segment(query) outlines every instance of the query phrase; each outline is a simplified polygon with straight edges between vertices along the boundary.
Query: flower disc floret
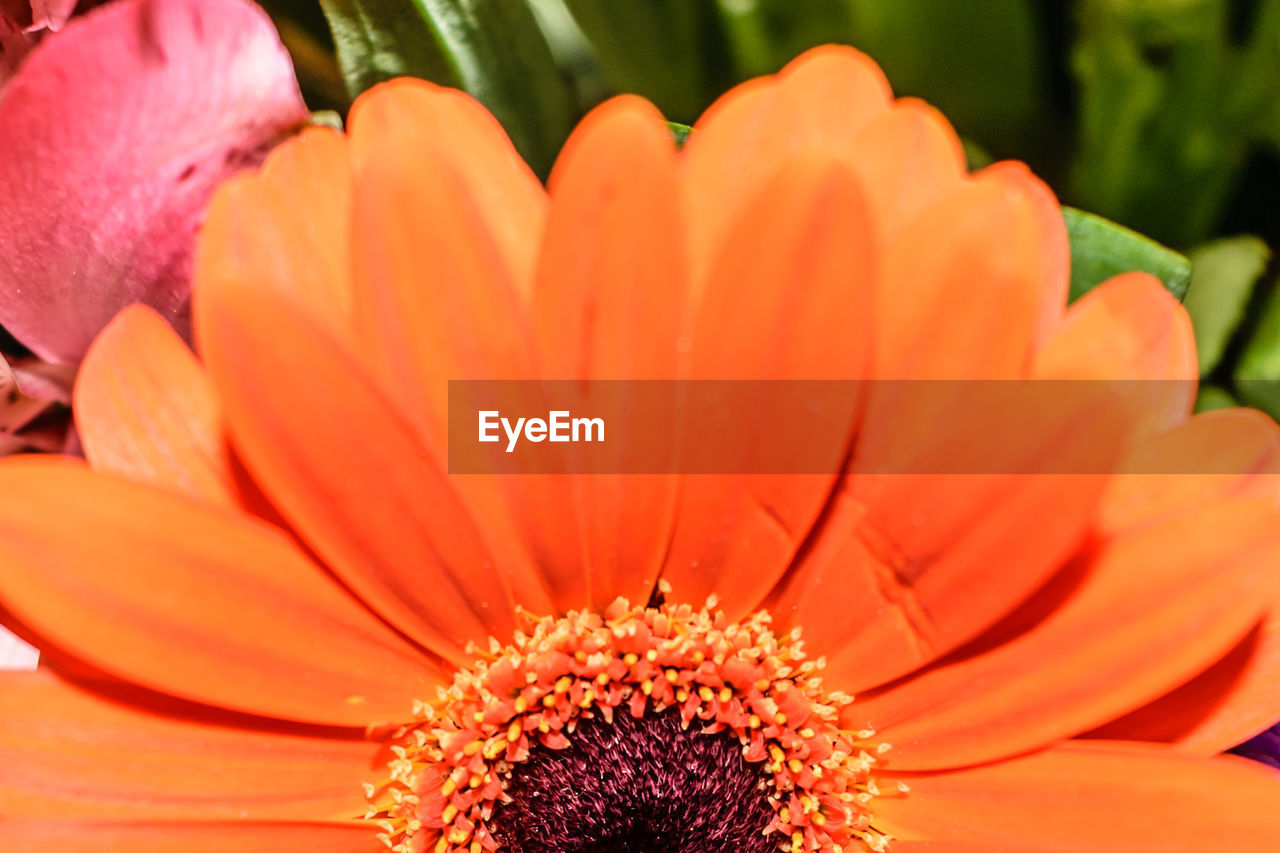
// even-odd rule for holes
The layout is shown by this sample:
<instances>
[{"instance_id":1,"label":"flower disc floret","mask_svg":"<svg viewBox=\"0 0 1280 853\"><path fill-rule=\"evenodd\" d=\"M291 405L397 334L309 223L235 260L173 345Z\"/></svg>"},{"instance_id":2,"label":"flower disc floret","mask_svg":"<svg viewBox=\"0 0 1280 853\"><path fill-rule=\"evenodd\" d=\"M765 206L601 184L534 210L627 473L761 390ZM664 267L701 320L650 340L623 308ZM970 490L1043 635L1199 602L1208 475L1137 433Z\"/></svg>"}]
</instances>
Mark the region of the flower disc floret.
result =
<instances>
[{"instance_id":1,"label":"flower disc floret","mask_svg":"<svg viewBox=\"0 0 1280 853\"><path fill-rule=\"evenodd\" d=\"M476 853L503 849L490 824L497 806L511 801L506 792L516 770L543 750L568 748L581 720L612 722L618 713L640 717L676 710L685 730L695 735L734 737L740 744L744 759L760 768L760 792L773 810L764 834L776 835L779 851L822 851L887 850L888 838L872 826L871 802L886 793L878 788L873 773L890 746L873 741L874 731L843 731L837 720L854 697L825 689L821 676L824 660L806 658L799 630L775 636L768 611L758 611L741 621L730 621L711 599L700 610L686 604L639 607L619 598L603 613L576 610L565 616L536 618L525 613L510 645L493 639L471 668L459 671L433 702L418 702L415 722L395 732L389 784L370 788L370 818L380 823L385 844L398 853ZM895 783L892 793L901 797L907 789Z\"/></svg>"}]
</instances>

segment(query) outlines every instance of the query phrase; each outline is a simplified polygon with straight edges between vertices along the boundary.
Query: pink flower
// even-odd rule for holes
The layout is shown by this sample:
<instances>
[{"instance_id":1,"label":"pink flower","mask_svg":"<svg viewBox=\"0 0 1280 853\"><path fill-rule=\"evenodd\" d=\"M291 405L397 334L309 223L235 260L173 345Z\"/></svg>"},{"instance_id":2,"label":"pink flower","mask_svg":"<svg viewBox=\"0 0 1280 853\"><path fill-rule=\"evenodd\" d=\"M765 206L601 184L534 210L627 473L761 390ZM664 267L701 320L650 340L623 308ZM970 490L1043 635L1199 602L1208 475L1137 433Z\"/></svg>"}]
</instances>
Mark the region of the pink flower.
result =
<instances>
[{"instance_id":1,"label":"pink flower","mask_svg":"<svg viewBox=\"0 0 1280 853\"><path fill-rule=\"evenodd\" d=\"M309 119L288 56L265 13L243 0L118 0L71 21L61 33L38 44L0 94L0 264L0 322L40 358L59 363L76 363L94 336L119 309L133 302L147 302L185 331L191 244L210 191L231 173L260 162L266 151Z\"/></svg>"},{"instance_id":2,"label":"pink flower","mask_svg":"<svg viewBox=\"0 0 1280 853\"><path fill-rule=\"evenodd\" d=\"M35 355L0 365L0 455L27 449L54 450L66 448L70 389L79 362L92 338L122 307L135 302L149 303L186 334L191 250L210 193L227 175L260 162L266 152L309 120L289 59L266 14L244 0L118 0L71 19L75 0L0 0L0 299L0 323ZM0 669L34 667L35 651L0 628Z\"/></svg>"},{"instance_id":3,"label":"pink flower","mask_svg":"<svg viewBox=\"0 0 1280 853\"><path fill-rule=\"evenodd\" d=\"M64 384L30 381L49 374L47 364L75 366L98 331L124 306L138 301L151 305L186 335L191 248L211 190L230 174L260 162L268 150L309 121L289 57L264 11L244 0L118 0L67 20L75 4L66 0L0 0L0 42L9 58L14 40L38 41L7 80L0 69L0 273L0 321L39 361L14 364L21 399L0 399L0 432L19 433L33 420L33 400L46 406L64 396L75 369L61 372ZM14 450L15 441L0 442L0 453Z\"/></svg>"},{"instance_id":4,"label":"pink flower","mask_svg":"<svg viewBox=\"0 0 1280 853\"><path fill-rule=\"evenodd\" d=\"M65 24L77 7L77 0L0 0L0 17L9 20L27 32L34 33L44 30L57 31Z\"/></svg>"},{"instance_id":5,"label":"pink flower","mask_svg":"<svg viewBox=\"0 0 1280 853\"><path fill-rule=\"evenodd\" d=\"M0 87L25 56L46 33L60 31L77 7L77 0L0 0Z\"/></svg>"}]
</instances>

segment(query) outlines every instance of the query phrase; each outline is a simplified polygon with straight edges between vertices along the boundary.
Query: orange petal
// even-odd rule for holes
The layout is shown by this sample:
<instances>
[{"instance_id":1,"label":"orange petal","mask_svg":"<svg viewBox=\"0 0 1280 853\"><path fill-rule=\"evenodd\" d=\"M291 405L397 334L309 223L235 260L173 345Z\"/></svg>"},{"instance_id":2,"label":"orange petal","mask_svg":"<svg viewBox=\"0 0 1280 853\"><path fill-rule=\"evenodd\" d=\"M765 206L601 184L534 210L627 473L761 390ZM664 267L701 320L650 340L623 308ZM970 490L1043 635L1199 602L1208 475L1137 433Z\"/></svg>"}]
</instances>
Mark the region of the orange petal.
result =
<instances>
[{"instance_id":1,"label":"orange petal","mask_svg":"<svg viewBox=\"0 0 1280 853\"><path fill-rule=\"evenodd\" d=\"M502 259L504 268L521 293L528 294L532 284L538 246L546 219L547 197L540 182L515 149L499 122L477 100L458 90L444 88L419 80L403 78L375 87L362 95L352 107L349 123L358 177L380 153L395 159L412 151L421 167L433 162L452 176L490 233L494 250Z\"/></svg>"},{"instance_id":2,"label":"orange petal","mask_svg":"<svg viewBox=\"0 0 1280 853\"><path fill-rule=\"evenodd\" d=\"M1021 165L1005 164L990 168L922 212L890 241L879 273L876 306L876 377L887 379L1003 379L1024 377L1049 310L1061 310L1066 295L1057 284L1064 274L1064 251L1053 247L1065 239L1062 222L1046 216L1053 194Z\"/></svg>"},{"instance_id":3,"label":"orange petal","mask_svg":"<svg viewBox=\"0 0 1280 853\"><path fill-rule=\"evenodd\" d=\"M1017 851L1021 853L1200 853L1206 849L1246 853L1268 853L1280 848L1280 822L1275 821L1274 804L1280 793L1280 779L1272 772L1234 756L1211 760L1183 757L1160 748L1136 744L1070 743L1035 755L956 772L905 778L911 793L881 797L871 804L876 827L895 836L892 851ZM894 778L879 782L882 789L893 790Z\"/></svg>"},{"instance_id":4,"label":"orange petal","mask_svg":"<svg viewBox=\"0 0 1280 853\"><path fill-rule=\"evenodd\" d=\"M0 603L30 629L77 658L117 678L175 696L228 709L287 719L341 725L404 720L416 699L431 695L444 677L430 662L364 609L277 530L245 516L235 516L157 489L118 479L64 459L9 459L0 465L0 557L6 568L0 587Z\"/></svg>"},{"instance_id":5,"label":"orange petal","mask_svg":"<svg viewBox=\"0 0 1280 853\"><path fill-rule=\"evenodd\" d=\"M261 286L287 295L295 302L294 311L305 311L338 337L351 335L351 245L349 220L351 209L351 172L347 139L326 128L311 128L272 151L260 171L236 176L220 187L209 206L201 232L194 275L196 281L251 277Z\"/></svg>"},{"instance_id":6,"label":"orange petal","mask_svg":"<svg viewBox=\"0 0 1280 853\"><path fill-rule=\"evenodd\" d=\"M47 670L5 674L0 679L0 776L0 798L8 817L104 818L297 820L350 818L362 814L367 805L361 786L385 767L373 743L303 734L232 728L121 704L58 679Z\"/></svg>"},{"instance_id":7,"label":"orange petal","mask_svg":"<svg viewBox=\"0 0 1280 853\"><path fill-rule=\"evenodd\" d=\"M855 694L904 675L960 647L1013 610L1047 582L1087 534L1107 480L1130 424L1109 396L1086 384L1068 388L1030 381L889 381L870 383L870 397L849 474L841 483L841 497L828 511L806 549L768 603L782 625L802 627L812 651L829 659L828 679Z\"/></svg>"},{"instance_id":8,"label":"orange petal","mask_svg":"<svg viewBox=\"0 0 1280 853\"><path fill-rule=\"evenodd\" d=\"M1268 417L1252 410L1218 410L1198 415L1178 429L1156 436L1143 447L1144 457L1129 460L1141 470L1162 470L1183 462L1213 473L1174 476L1167 473L1132 474L1117 478L1104 501L1100 528L1111 535L1228 495L1252 494L1275 503L1280 486L1280 428ZM1171 742L1194 754L1213 755L1248 739L1280 720L1280 608L1273 604L1263 623L1224 659L1173 692L1094 732L1090 736Z\"/></svg>"},{"instance_id":9,"label":"orange petal","mask_svg":"<svg viewBox=\"0 0 1280 853\"><path fill-rule=\"evenodd\" d=\"M834 154L845 148L872 121L882 114L892 95L889 84L882 71L869 56L846 46L828 45L810 50L793 60L777 74L776 81L780 92L792 108L799 126L815 150Z\"/></svg>"},{"instance_id":10,"label":"orange petal","mask_svg":"<svg viewBox=\"0 0 1280 853\"><path fill-rule=\"evenodd\" d=\"M700 290L744 206L795 156L832 153L849 149L857 132L886 110L890 99L889 87L880 69L866 56L850 48L828 47L811 51L794 60L777 78L760 78L736 87L712 105L697 123L684 151L692 287Z\"/></svg>"},{"instance_id":11,"label":"orange petal","mask_svg":"<svg viewBox=\"0 0 1280 853\"><path fill-rule=\"evenodd\" d=\"M590 113L566 143L551 178L551 208L539 262L533 308L544 374L549 378L666 379L674 377L679 354L677 343L687 311L681 220L677 206L676 153L661 115L643 99L623 96L610 101Z\"/></svg>"},{"instance_id":12,"label":"orange petal","mask_svg":"<svg viewBox=\"0 0 1280 853\"><path fill-rule=\"evenodd\" d=\"M1268 603L1256 591L1268 582L1270 566L1280 554L1280 532L1272 502L1235 497L1097 545L978 646L876 695L862 697L845 714L853 728L871 728L894 746L894 768L929 769L982 762L1033 749L1099 725L1144 704L1192 678L1221 658L1250 630Z\"/></svg>"},{"instance_id":13,"label":"orange petal","mask_svg":"<svg viewBox=\"0 0 1280 853\"><path fill-rule=\"evenodd\" d=\"M1249 409L1222 409L1197 415L1177 427L1146 438L1123 457L1120 475L1113 478L1101 503L1097 525L1103 535L1114 535L1158 517L1179 513L1225 495L1247 493L1273 499L1280 495L1280 427L1270 417Z\"/></svg>"},{"instance_id":14,"label":"orange petal","mask_svg":"<svg viewBox=\"0 0 1280 853\"><path fill-rule=\"evenodd\" d=\"M958 137L942 114L921 101L909 98L897 101L850 137L837 152L860 179L872 211L877 244L883 245L926 209L959 189L967 179L965 156Z\"/></svg>"},{"instance_id":15,"label":"orange petal","mask_svg":"<svg viewBox=\"0 0 1280 853\"><path fill-rule=\"evenodd\" d=\"M1060 325L1067 306L1070 281L1070 244L1059 202L1050 187L1031 173L1025 164L1017 161L1000 161L976 174L978 181L997 176L1008 181L1015 189L1012 194L1016 197L1026 193L1025 201L1032 207L1034 224L1030 229L1032 237L1040 242L1036 270L1039 275L1039 309L1033 327L1033 342L1038 346L1042 345Z\"/></svg>"},{"instance_id":16,"label":"orange petal","mask_svg":"<svg viewBox=\"0 0 1280 853\"><path fill-rule=\"evenodd\" d=\"M74 406L77 428L87 457L94 468L182 492L220 506L237 507L241 501L235 466L224 438L221 408L209 378L195 356L167 322L151 309L137 304L123 310L104 330L89 349L76 381Z\"/></svg>"},{"instance_id":17,"label":"orange petal","mask_svg":"<svg viewBox=\"0 0 1280 853\"><path fill-rule=\"evenodd\" d=\"M1036 375L1041 378L1064 379L1171 379L1194 380L1197 375L1192 328L1185 310L1152 275L1136 272L1117 276L1093 289L1068 309L1058 330L1036 356Z\"/></svg>"},{"instance_id":18,"label":"orange petal","mask_svg":"<svg viewBox=\"0 0 1280 853\"><path fill-rule=\"evenodd\" d=\"M351 141L355 180L354 258L357 322L363 344L437 449L445 448L448 379L532 379L533 344L525 298L532 283L535 254L545 218L546 195L511 147L497 122L468 95L406 78L374 88L357 102L351 116Z\"/></svg>"},{"instance_id":19,"label":"orange petal","mask_svg":"<svg viewBox=\"0 0 1280 853\"><path fill-rule=\"evenodd\" d=\"M759 383L764 400L770 393L764 380L856 380L862 376L870 343L867 304L874 273L866 213L857 184L843 167L824 157L793 162L759 193L735 225L703 297L692 340L692 375L698 379L741 379ZM826 500L846 454L856 422L859 395L851 382L849 395L807 437L780 436L769 427L768 402L754 410L729 413L741 428L733 438L767 457L774 445L796 440L817 443L830 458L830 473L742 474L685 477L673 537L663 574L681 600L700 602L713 593L719 596L727 613L738 616L757 606L791 561ZM686 423L686 430L698 429L702 424Z\"/></svg>"},{"instance_id":20,"label":"orange petal","mask_svg":"<svg viewBox=\"0 0 1280 853\"><path fill-rule=\"evenodd\" d=\"M290 312L288 299L245 282L228 280L199 290L196 316L203 354L225 407L235 444L255 479L292 526L353 591L398 628L433 651L463 665L474 659L464 651L468 642L509 635L515 624L507 566L496 563L489 555L475 525L454 494L447 477L398 408L341 345L304 316ZM262 371L261 353L274 353L270 374Z\"/></svg>"},{"instance_id":21,"label":"orange petal","mask_svg":"<svg viewBox=\"0 0 1280 853\"><path fill-rule=\"evenodd\" d=\"M1238 745L1271 727L1280 719L1280 615L1273 611L1245 640L1215 665L1172 692L1129 714L1088 733L1089 738L1155 741L1173 744L1182 752L1210 757Z\"/></svg>"},{"instance_id":22,"label":"orange petal","mask_svg":"<svg viewBox=\"0 0 1280 853\"><path fill-rule=\"evenodd\" d=\"M1105 480L1095 476L1014 474L1005 476L941 475L855 477L828 509L804 553L766 603L782 628L801 627L811 653L827 657L826 679L832 686L855 694L907 674L953 651L985 630L1040 588L1059 568L1086 530Z\"/></svg>"},{"instance_id":23,"label":"orange petal","mask_svg":"<svg viewBox=\"0 0 1280 853\"><path fill-rule=\"evenodd\" d=\"M533 282L536 253L546 217L547 196L494 119L470 96L406 78L376 87L356 101L350 123L355 182L353 256L356 322L364 355L423 435L429 451L443 469L445 462L449 380L533 379L535 348L527 301ZM485 477L464 477L453 480L460 497L476 518L484 518L484 533L495 563L522 577L533 577L533 560L502 484ZM514 593L523 606L546 612L546 592L535 586ZM542 507L543 519L562 530L571 519L558 518ZM575 580L552 585L578 587L584 574L578 566Z\"/></svg>"},{"instance_id":24,"label":"orange petal","mask_svg":"<svg viewBox=\"0 0 1280 853\"><path fill-rule=\"evenodd\" d=\"M1004 163L955 188L891 238L877 281L874 376L867 405L847 479L848 499L836 505L797 568L769 603L787 622L802 625L850 687L867 687L901 675L960 645L1014 607L1047 579L1084 531L1103 483L1100 477L1050 475L1046 466L1060 465L1066 444L1084 473L1108 470L1117 453L1120 423L1089 431L1070 428L1098 407L1098 394L1063 398L1039 397L1034 385L970 382L1025 377L1037 342L1065 301L1065 231L1050 192L1021 166ZM958 380L951 385L895 381L932 378ZM1017 435L1018 441L1005 447L990 436ZM983 430L985 421L999 418L1004 431Z\"/></svg>"},{"instance_id":25,"label":"orange petal","mask_svg":"<svg viewBox=\"0 0 1280 853\"><path fill-rule=\"evenodd\" d=\"M1143 422L1155 427L1170 427L1189 416L1194 401L1198 372L1192 328L1185 310L1154 277L1144 273L1132 273L1115 277L1086 294L1068 310L1060 327L1036 355L1034 373L1038 378L1058 380L1135 380L1131 384Z\"/></svg>"},{"instance_id":26,"label":"orange petal","mask_svg":"<svg viewBox=\"0 0 1280 853\"><path fill-rule=\"evenodd\" d=\"M376 836L377 828L369 822L273 822L228 820L223 822L67 820L47 815L39 818L5 819L5 841L7 853L48 853L55 850L92 850L96 853L172 853L175 849L188 853L226 853L229 849L241 853L278 853L282 850L305 850L309 853L379 853L387 848Z\"/></svg>"},{"instance_id":27,"label":"orange petal","mask_svg":"<svg viewBox=\"0 0 1280 853\"><path fill-rule=\"evenodd\" d=\"M653 107L638 98L613 99L589 115L566 144L551 179L552 204L538 270L533 308L543 373L551 379L647 380L676 378L679 358L678 342L688 310L675 152L666 123ZM581 541L545 541L538 552L543 562L553 558L567 563L557 574L570 575L573 566L586 567L590 591L585 600L558 599L560 609L589 603L601 609L619 595L640 603L649 600L668 541L676 484L674 476L592 476L563 481L543 502L560 514L577 514ZM603 411L600 400L582 399L582 406L613 424L635 416L624 401ZM534 516L533 536L556 529ZM624 445L616 450L625 465L628 450Z\"/></svg>"}]
</instances>

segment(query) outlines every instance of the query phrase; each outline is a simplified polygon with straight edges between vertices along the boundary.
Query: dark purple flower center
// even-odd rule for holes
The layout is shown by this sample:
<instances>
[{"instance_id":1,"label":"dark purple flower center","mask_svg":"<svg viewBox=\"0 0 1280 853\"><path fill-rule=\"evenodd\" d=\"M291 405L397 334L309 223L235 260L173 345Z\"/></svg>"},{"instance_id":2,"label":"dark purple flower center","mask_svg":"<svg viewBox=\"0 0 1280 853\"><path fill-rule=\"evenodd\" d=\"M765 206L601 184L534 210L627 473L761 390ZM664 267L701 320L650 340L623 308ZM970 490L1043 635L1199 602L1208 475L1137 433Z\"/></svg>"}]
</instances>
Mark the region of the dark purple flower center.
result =
<instances>
[{"instance_id":1,"label":"dark purple flower center","mask_svg":"<svg viewBox=\"0 0 1280 853\"><path fill-rule=\"evenodd\" d=\"M762 834L775 812L766 797L765 778L758 765L744 760L738 740L723 734L705 735L697 719L685 730L675 709L636 718L620 708L612 724L597 718L580 720L565 750L536 747L527 761L516 766L507 791L513 801L498 805L488 825L507 853L777 853L779 836Z\"/></svg>"}]
</instances>

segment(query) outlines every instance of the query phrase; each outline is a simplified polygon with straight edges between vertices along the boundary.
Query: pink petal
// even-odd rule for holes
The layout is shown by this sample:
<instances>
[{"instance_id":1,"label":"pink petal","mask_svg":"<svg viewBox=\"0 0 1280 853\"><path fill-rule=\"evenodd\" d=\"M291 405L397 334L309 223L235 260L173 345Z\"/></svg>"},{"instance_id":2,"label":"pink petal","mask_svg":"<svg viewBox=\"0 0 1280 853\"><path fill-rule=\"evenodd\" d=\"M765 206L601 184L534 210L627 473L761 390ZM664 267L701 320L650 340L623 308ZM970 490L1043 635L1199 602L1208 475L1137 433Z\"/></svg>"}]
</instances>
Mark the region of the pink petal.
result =
<instances>
[{"instance_id":1,"label":"pink petal","mask_svg":"<svg viewBox=\"0 0 1280 853\"><path fill-rule=\"evenodd\" d=\"M10 362L0 355L0 456L29 451L62 452L67 446L71 426L70 415L71 391L75 368L45 363L30 357Z\"/></svg>"},{"instance_id":2,"label":"pink petal","mask_svg":"<svg viewBox=\"0 0 1280 853\"><path fill-rule=\"evenodd\" d=\"M59 31L70 18L75 10L78 0L30 0L30 26L31 30L44 29L51 31Z\"/></svg>"},{"instance_id":3,"label":"pink petal","mask_svg":"<svg viewBox=\"0 0 1280 853\"><path fill-rule=\"evenodd\" d=\"M271 146L308 120L288 56L265 13L243 0L120 0L73 19L62 32L41 41L0 94L0 288L0 322L45 361L76 363L96 333L124 306L138 300L153 306L185 334L189 323L188 289L192 242L211 189L231 173L260 161Z\"/></svg>"},{"instance_id":4,"label":"pink petal","mask_svg":"<svg viewBox=\"0 0 1280 853\"><path fill-rule=\"evenodd\" d=\"M33 32L44 30L56 31L62 28L75 11L78 0L0 0L0 18L6 19L27 32Z\"/></svg>"},{"instance_id":5,"label":"pink petal","mask_svg":"<svg viewBox=\"0 0 1280 853\"><path fill-rule=\"evenodd\" d=\"M0 19L6 19L29 34L45 30L58 31L64 26L77 8L78 0L0 0ZM97 5L93 0L86 0L82 6Z\"/></svg>"},{"instance_id":6,"label":"pink petal","mask_svg":"<svg viewBox=\"0 0 1280 853\"><path fill-rule=\"evenodd\" d=\"M38 42L43 35L61 30L77 8L77 0L0 0L0 88L16 70L21 61ZM81 6L96 5L103 0L83 0Z\"/></svg>"}]
</instances>

